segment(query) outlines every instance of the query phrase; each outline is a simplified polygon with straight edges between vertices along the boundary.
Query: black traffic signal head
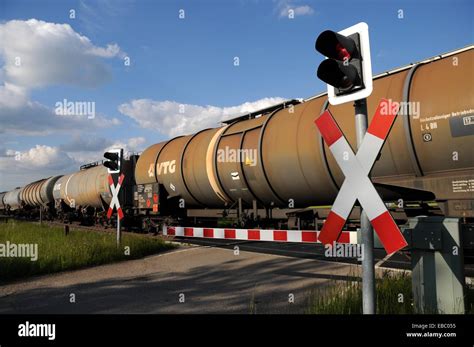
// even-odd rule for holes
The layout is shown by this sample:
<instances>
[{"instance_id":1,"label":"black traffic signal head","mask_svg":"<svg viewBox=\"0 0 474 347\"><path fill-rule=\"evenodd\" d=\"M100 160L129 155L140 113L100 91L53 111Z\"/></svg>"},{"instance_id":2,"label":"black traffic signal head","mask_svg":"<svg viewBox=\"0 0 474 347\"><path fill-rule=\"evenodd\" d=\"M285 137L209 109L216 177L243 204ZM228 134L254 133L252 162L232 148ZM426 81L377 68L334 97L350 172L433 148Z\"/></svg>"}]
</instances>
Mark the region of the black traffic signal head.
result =
<instances>
[{"instance_id":1,"label":"black traffic signal head","mask_svg":"<svg viewBox=\"0 0 474 347\"><path fill-rule=\"evenodd\" d=\"M116 171L119 167L118 163L115 161L106 161L105 163L104 161L104 166L113 171Z\"/></svg>"},{"instance_id":2,"label":"black traffic signal head","mask_svg":"<svg viewBox=\"0 0 474 347\"><path fill-rule=\"evenodd\" d=\"M350 91L356 86L361 85L361 81L359 73L357 69L352 65L348 64L346 65L342 62L330 59L327 59L320 64L317 71L317 76L323 81L338 89L341 94L346 91Z\"/></svg>"},{"instance_id":3,"label":"black traffic signal head","mask_svg":"<svg viewBox=\"0 0 474 347\"><path fill-rule=\"evenodd\" d=\"M344 36L334 31L326 30L319 35L316 41L315 47L317 51L331 59L335 59L341 61L350 60L353 58L360 58L359 48L357 47L356 43L352 38Z\"/></svg>"},{"instance_id":4,"label":"black traffic signal head","mask_svg":"<svg viewBox=\"0 0 474 347\"><path fill-rule=\"evenodd\" d=\"M370 58L370 49L368 35L368 26L364 23L359 23L340 32L336 32L329 30L323 31L318 37L315 43L316 50L328 58L320 64L317 70L317 76L328 85L328 96L331 104L338 104L366 97L372 92L372 78Z\"/></svg>"},{"instance_id":5,"label":"black traffic signal head","mask_svg":"<svg viewBox=\"0 0 474 347\"><path fill-rule=\"evenodd\" d=\"M347 37L333 31L327 30L322 33L318 37L315 44L316 50L329 58L322 62L318 68L317 75L321 80L334 87L336 96L346 94L352 91L363 87L362 78L362 60L359 49L359 35L356 33Z\"/></svg>"},{"instance_id":6,"label":"black traffic signal head","mask_svg":"<svg viewBox=\"0 0 474 347\"><path fill-rule=\"evenodd\" d=\"M104 153L104 157L108 160L103 163L104 166L108 168L108 172L111 173L119 173L121 169L122 151L122 149L113 149L109 151Z\"/></svg>"},{"instance_id":7,"label":"black traffic signal head","mask_svg":"<svg viewBox=\"0 0 474 347\"><path fill-rule=\"evenodd\" d=\"M105 158L110 160L113 161L117 161L119 158L119 154L115 152L105 152L104 155Z\"/></svg>"}]
</instances>

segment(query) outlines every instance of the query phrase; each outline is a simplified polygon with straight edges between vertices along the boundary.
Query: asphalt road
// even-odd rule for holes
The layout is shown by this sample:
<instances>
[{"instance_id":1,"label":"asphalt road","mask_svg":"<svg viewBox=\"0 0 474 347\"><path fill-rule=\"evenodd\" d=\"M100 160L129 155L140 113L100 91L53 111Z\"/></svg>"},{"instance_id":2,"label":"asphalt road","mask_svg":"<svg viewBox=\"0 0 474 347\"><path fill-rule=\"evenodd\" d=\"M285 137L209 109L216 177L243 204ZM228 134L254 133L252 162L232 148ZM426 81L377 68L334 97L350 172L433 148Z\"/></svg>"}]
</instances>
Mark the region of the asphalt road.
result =
<instances>
[{"instance_id":1,"label":"asphalt road","mask_svg":"<svg viewBox=\"0 0 474 347\"><path fill-rule=\"evenodd\" d=\"M194 313L303 313L307 309L309 293L337 281L357 281L358 268L349 264L242 251L237 256L232 249L197 246L183 246L178 249L162 254L141 259L35 278L29 280L0 287L0 313ZM70 303L71 294L75 294L75 303ZM289 303L292 294L294 298L294 303Z\"/></svg>"},{"instance_id":2,"label":"asphalt road","mask_svg":"<svg viewBox=\"0 0 474 347\"><path fill-rule=\"evenodd\" d=\"M329 258L324 255L324 248L322 244L302 243L260 242L262 241L234 241L215 239L211 240L198 238L175 238L175 240L184 244L191 244L205 246L209 246L232 249L236 246L245 251L279 255L298 258L312 259L350 264L357 264L356 258ZM411 270L411 259L408 253L397 252L388 257L384 249L374 249L374 258L376 267L382 269L388 269ZM465 275L468 277L474 277L474 260L471 255L470 257L465 257Z\"/></svg>"},{"instance_id":3,"label":"asphalt road","mask_svg":"<svg viewBox=\"0 0 474 347\"><path fill-rule=\"evenodd\" d=\"M313 244L191 239L180 239L182 246L175 250L146 258L34 278L24 281L0 286L0 314L9 313L200 313L304 313L308 306L308 300L312 291L323 290L326 285L341 281L359 281L360 267L356 266L354 259L325 257L323 245ZM375 256L378 272L385 268L408 269L411 262L406 255L396 254L387 259L384 250L375 250ZM472 264L467 266L468 274L472 272ZM71 302L72 293L76 302ZM288 302L294 296L294 303Z\"/></svg>"}]
</instances>

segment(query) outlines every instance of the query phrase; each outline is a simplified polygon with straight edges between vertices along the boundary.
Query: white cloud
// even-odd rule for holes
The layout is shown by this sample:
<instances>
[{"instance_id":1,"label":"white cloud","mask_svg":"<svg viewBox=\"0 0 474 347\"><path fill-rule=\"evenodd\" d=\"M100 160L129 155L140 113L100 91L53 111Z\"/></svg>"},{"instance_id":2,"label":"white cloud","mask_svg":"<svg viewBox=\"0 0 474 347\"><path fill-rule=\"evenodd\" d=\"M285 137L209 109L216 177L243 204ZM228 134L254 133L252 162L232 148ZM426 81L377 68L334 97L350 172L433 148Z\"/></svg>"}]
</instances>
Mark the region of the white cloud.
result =
<instances>
[{"instance_id":1,"label":"white cloud","mask_svg":"<svg viewBox=\"0 0 474 347\"><path fill-rule=\"evenodd\" d=\"M78 169L79 163L73 158L58 148L45 145L38 145L25 151L18 151L11 149L7 149L0 157L0 191L9 190L17 186L23 186L36 180L73 171Z\"/></svg>"},{"instance_id":2,"label":"white cloud","mask_svg":"<svg viewBox=\"0 0 474 347\"><path fill-rule=\"evenodd\" d=\"M144 148L142 148L146 140L144 137L133 137L128 140L128 145L130 149L135 150L141 150Z\"/></svg>"},{"instance_id":3,"label":"white cloud","mask_svg":"<svg viewBox=\"0 0 474 347\"><path fill-rule=\"evenodd\" d=\"M69 24L57 24L34 19L25 21L15 20L0 24L0 52L4 60L2 76L4 80L19 87L30 89L51 85L61 84L94 87L103 83L110 79L110 72L100 58L108 58L117 57L122 54L119 47L115 44L110 44L105 48L94 46L88 38L75 32Z\"/></svg>"},{"instance_id":4,"label":"white cloud","mask_svg":"<svg viewBox=\"0 0 474 347\"><path fill-rule=\"evenodd\" d=\"M124 142L125 141L116 141L103 150L107 151L114 148L122 148L124 151L124 155L126 156L132 153L138 153L142 151L143 151L146 140L144 137L132 137L134 138L130 138Z\"/></svg>"},{"instance_id":5,"label":"white cloud","mask_svg":"<svg viewBox=\"0 0 474 347\"><path fill-rule=\"evenodd\" d=\"M125 154L143 151L146 140L142 137L134 137L114 142L104 138L90 138L74 137L71 142L59 146L37 145L27 150L19 151L10 148L6 149L5 147L0 148L0 191L9 190L18 186L24 186L39 179L57 175L67 174L73 172L78 171L80 166L84 164L102 160L104 152L111 148L124 148Z\"/></svg>"},{"instance_id":6,"label":"white cloud","mask_svg":"<svg viewBox=\"0 0 474 347\"><path fill-rule=\"evenodd\" d=\"M247 102L237 106L225 107L220 107L208 105L204 106L188 104L183 104L173 101L158 101L147 99L135 99L128 103L121 104L117 109L123 114L128 116L136 121L141 127L155 130L161 133L172 137L185 134L191 134L208 127L218 127L222 121L236 116L248 113L280 103L287 100L279 97L272 97L270 98L265 98L252 102Z\"/></svg>"},{"instance_id":7,"label":"white cloud","mask_svg":"<svg viewBox=\"0 0 474 347\"><path fill-rule=\"evenodd\" d=\"M20 152L15 156L15 160L19 163L20 166L26 167L30 167L33 169L43 168L54 169L62 169L66 168L75 163L75 160L65 153L61 151L58 147L52 147L45 145L36 145L36 146L24 152Z\"/></svg>"},{"instance_id":8,"label":"white cloud","mask_svg":"<svg viewBox=\"0 0 474 347\"><path fill-rule=\"evenodd\" d=\"M276 2L276 11L277 11L280 18L289 18L290 10L294 11L293 12L294 17L299 16L311 15L315 13L314 9L311 6L307 5L300 5L294 4L294 0L280 0Z\"/></svg>"},{"instance_id":9,"label":"white cloud","mask_svg":"<svg viewBox=\"0 0 474 347\"><path fill-rule=\"evenodd\" d=\"M37 102L30 100L29 93L35 89L56 85L72 85L82 87L95 87L109 81L111 76L108 66L104 63L104 59L119 57L125 55L117 44L110 44L105 47L96 46L86 37L75 32L69 24L62 24L50 23L35 19L25 20L13 20L0 24L0 121L2 125L0 132L8 131L24 135L47 134L57 130L74 131L83 128L107 127L119 124L118 119L109 119L100 114L93 120L77 116L58 116L48 107Z\"/></svg>"}]
</instances>

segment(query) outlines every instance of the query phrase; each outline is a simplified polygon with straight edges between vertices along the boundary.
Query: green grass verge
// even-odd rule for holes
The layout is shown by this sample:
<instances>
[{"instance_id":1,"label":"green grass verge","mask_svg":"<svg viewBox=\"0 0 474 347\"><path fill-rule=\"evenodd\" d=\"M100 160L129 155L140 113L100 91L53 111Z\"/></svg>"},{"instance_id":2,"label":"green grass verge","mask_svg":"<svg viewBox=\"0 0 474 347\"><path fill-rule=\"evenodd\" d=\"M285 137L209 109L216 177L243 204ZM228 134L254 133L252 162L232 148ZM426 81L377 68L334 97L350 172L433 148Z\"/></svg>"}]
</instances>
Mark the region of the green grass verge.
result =
<instances>
[{"instance_id":1,"label":"green grass verge","mask_svg":"<svg viewBox=\"0 0 474 347\"><path fill-rule=\"evenodd\" d=\"M309 296L309 303L307 313L314 314L362 314L362 282L333 281L328 287L312 291ZM376 279L376 309L378 314L414 314L411 276L408 272L394 273L384 272L381 277ZM466 313L470 314L474 314L474 287L467 285L465 293L465 301Z\"/></svg>"},{"instance_id":2,"label":"green grass verge","mask_svg":"<svg viewBox=\"0 0 474 347\"><path fill-rule=\"evenodd\" d=\"M362 314L362 286L361 282L345 282L336 282L325 288L314 291L310 294L309 301L308 313L315 314ZM411 278L407 273L394 274L384 273L381 278L376 280L377 304L376 302L377 313L386 314L407 314L413 312L412 303Z\"/></svg>"},{"instance_id":3,"label":"green grass verge","mask_svg":"<svg viewBox=\"0 0 474 347\"><path fill-rule=\"evenodd\" d=\"M41 226L36 223L20 222L11 220L7 223L0 223L0 244L4 244L8 241L17 244L38 244L38 259L32 262L30 258L10 257L0 257L0 281L3 282L25 277L93 266L119 261L139 258L177 247L174 244L166 243L160 239L147 237L143 235L122 235L122 247L117 250L115 234L97 231L71 230L67 237L61 227Z\"/></svg>"}]
</instances>

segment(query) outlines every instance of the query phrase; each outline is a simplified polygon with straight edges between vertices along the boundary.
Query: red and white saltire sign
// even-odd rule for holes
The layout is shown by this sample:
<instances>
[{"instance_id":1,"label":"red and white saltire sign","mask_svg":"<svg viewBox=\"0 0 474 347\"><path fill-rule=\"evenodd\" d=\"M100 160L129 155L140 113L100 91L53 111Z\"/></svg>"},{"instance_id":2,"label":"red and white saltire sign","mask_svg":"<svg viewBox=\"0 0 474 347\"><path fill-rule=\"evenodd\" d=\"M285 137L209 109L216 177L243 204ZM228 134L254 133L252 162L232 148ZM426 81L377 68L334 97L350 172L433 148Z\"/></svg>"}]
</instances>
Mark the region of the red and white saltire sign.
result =
<instances>
[{"instance_id":1,"label":"red and white saltire sign","mask_svg":"<svg viewBox=\"0 0 474 347\"><path fill-rule=\"evenodd\" d=\"M112 199L107 213L107 218L110 219L112 215L114 207L116 208L120 221L124 216L122 209L119 202L118 195L120 188L125 176L122 173L119 178L117 184L115 187L113 178L111 174L109 174L108 177L108 181L112 195Z\"/></svg>"},{"instance_id":2,"label":"red and white saltire sign","mask_svg":"<svg viewBox=\"0 0 474 347\"><path fill-rule=\"evenodd\" d=\"M398 107L393 107L394 103L382 98L356 155L331 114L328 110L321 114L315 121L326 143L333 154L335 159L345 176L345 180L342 185L330 212L319 235L319 240L325 244L331 244L337 240L357 199L368 217L387 253L391 254L405 247L407 243L368 176L381 149L389 133L398 112Z\"/></svg>"}]
</instances>

